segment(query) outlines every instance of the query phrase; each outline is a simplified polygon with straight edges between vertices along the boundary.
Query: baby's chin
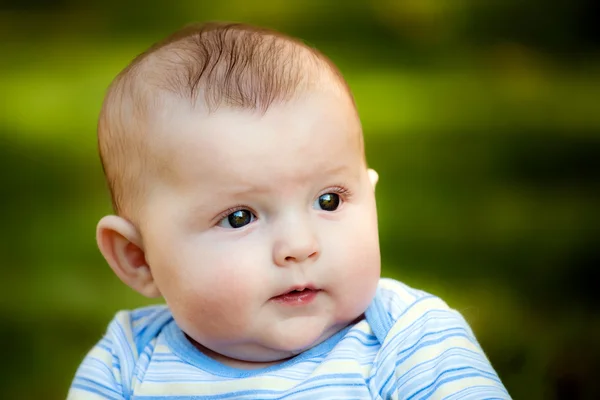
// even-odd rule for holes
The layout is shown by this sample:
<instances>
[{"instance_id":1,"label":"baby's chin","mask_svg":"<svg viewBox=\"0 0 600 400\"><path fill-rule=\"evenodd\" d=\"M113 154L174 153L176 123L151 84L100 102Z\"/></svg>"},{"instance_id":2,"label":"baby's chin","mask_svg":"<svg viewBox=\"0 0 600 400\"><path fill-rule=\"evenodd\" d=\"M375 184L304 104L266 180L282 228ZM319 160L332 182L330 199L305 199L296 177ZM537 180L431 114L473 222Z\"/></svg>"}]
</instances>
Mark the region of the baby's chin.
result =
<instances>
[{"instance_id":1,"label":"baby's chin","mask_svg":"<svg viewBox=\"0 0 600 400\"><path fill-rule=\"evenodd\" d=\"M330 326L325 329L316 329L312 330L307 326L305 330L300 327L290 328L288 335L279 335L270 345L270 350L275 354L280 354L279 359L288 359L317 346L331 337L346 327L357 322L363 318L362 315L355 320L340 323ZM272 359L269 361L276 361L276 359Z\"/></svg>"},{"instance_id":2,"label":"baby's chin","mask_svg":"<svg viewBox=\"0 0 600 400\"><path fill-rule=\"evenodd\" d=\"M220 353L222 356L244 362L259 363L273 363L282 362L294 357L318 345L331 336L331 335L324 337L314 337L298 338L283 343L277 342L270 342L259 345L249 345L238 348L229 348L223 349Z\"/></svg>"}]
</instances>

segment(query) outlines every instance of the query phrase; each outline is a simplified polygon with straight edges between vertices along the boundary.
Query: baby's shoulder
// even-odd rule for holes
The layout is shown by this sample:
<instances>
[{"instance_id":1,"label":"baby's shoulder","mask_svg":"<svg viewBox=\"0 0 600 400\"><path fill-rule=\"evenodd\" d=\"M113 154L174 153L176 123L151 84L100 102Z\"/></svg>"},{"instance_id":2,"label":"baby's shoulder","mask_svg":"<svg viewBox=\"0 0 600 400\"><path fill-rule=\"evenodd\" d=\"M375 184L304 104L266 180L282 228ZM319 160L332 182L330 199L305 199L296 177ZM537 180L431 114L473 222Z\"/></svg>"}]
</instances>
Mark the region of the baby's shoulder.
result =
<instances>
[{"instance_id":1,"label":"baby's shoulder","mask_svg":"<svg viewBox=\"0 0 600 400\"><path fill-rule=\"evenodd\" d=\"M449 312L450 310L447 304L442 300L436 296L421 290L413 288L399 281L387 278L382 278L379 283L376 295L369 307L365 313L366 319L380 343L384 343L388 337L392 327L398 325L407 326L411 325L420 320L422 316L429 314L433 311Z\"/></svg>"},{"instance_id":2,"label":"baby's shoulder","mask_svg":"<svg viewBox=\"0 0 600 400\"><path fill-rule=\"evenodd\" d=\"M413 288L402 282L389 278L381 278L378 287L377 299L381 305L394 321L398 320L406 311L416 305L417 303L424 302L435 304L437 307L446 308L448 307L444 301L438 297L425 291Z\"/></svg>"},{"instance_id":3,"label":"baby's shoulder","mask_svg":"<svg viewBox=\"0 0 600 400\"><path fill-rule=\"evenodd\" d=\"M381 345L373 364L374 374L370 381L381 398L453 398L466 393L469 398L492 398L505 399L510 398L498 377L487 359L468 324L459 312L451 308L440 298L424 291L412 288L403 283L389 279L382 279L380 283L374 300L367 311L366 316L372 330Z\"/></svg>"},{"instance_id":4,"label":"baby's shoulder","mask_svg":"<svg viewBox=\"0 0 600 400\"><path fill-rule=\"evenodd\" d=\"M173 319L170 311L166 305L153 305L131 310L122 310L116 313L108 328L107 335L111 339L113 347L127 347L139 355L146 345L159 334L166 325Z\"/></svg>"}]
</instances>

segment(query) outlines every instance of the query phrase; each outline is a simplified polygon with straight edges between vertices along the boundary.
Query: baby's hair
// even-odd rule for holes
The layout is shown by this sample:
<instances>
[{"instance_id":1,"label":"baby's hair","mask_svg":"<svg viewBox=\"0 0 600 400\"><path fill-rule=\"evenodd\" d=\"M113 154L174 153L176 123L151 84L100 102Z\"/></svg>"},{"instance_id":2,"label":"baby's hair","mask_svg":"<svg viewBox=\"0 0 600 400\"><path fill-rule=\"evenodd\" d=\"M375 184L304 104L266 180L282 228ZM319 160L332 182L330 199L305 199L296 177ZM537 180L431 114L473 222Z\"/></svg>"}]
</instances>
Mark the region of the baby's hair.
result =
<instances>
[{"instance_id":1,"label":"baby's hair","mask_svg":"<svg viewBox=\"0 0 600 400\"><path fill-rule=\"evenodd\" d=\"M275 31L243 24L227 23L207 23L186 27L154 45L134 59L115 79L109 88L101 112L98 127L98 138L101 161L111 194L114 212L132 220L143 202L135 201L145 192L143 175L166 166L157 166L157 156L149 157L150 146L147 136L151 116L159 113L167 98L184 99L195 107L199 101L210 113L223 106L265 113L272 104L290 101L297 94L317 86L323 76L333 77L342 88L350 93L346 83L333 63L320 52L295 39Z\"/></svg>"}]
</instances>

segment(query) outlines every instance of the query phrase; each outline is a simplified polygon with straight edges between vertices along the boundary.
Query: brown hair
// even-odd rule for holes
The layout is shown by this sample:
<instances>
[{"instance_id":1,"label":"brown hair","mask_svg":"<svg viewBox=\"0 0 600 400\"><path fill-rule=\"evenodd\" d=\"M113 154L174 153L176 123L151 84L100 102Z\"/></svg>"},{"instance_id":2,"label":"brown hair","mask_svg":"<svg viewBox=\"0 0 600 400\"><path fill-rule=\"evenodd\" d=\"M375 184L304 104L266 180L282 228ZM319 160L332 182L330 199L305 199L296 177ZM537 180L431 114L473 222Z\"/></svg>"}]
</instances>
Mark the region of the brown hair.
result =
<instances>
[{"instance_id":1,"label":"brown hair","mask_svg":"<svg viewBox=\"0 0 600 400\"><path fill-rule=\"evenodd\" d=\"M321 53L299 41L275 31L243 24L208 23L186 27L154 45L134 59L115 79L109 88L101 111L98 128L98 137L100 156L110 191L115 212L133 220L135 212L132 208L134 201L143 191L144 180L141 176L157 167L149 162L147 133L149 116L161 107L166 93L194 104L200 99L210 112L223 106L266 112L273 103L290 101L298 92L317 85L324 69L349 93L349 89L335 65Z\"/></svg>"}]
</instances>

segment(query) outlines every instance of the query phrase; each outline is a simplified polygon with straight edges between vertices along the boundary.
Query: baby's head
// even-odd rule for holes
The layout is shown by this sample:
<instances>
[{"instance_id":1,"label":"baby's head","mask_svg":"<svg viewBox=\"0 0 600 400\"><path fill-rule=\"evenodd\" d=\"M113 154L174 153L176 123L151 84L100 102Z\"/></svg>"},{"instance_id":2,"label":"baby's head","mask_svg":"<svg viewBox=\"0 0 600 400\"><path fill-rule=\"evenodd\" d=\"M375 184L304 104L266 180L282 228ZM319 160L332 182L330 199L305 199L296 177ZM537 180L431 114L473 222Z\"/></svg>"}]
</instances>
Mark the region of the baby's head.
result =
<instances>
[{"instance_id":1,"label":"baby's head","mask_svg":"<svg viewBox=\"0 0 600 400\"><path fill-rule=\"evenodd\" d=\"M99 147L117 215L104 217L98 224L98 243L101 251L119 278L146 297L163 296L180 328L199 348L218 359L268 362L284 359L314 346L361 316L374 296L380 272L380 262L372 172L366 167L360 122L348 87L336 68L322 54L297 41L274 32L241 25L211 24L184 29L141 55L115 79L106 97L99 123Z\"/></svg>"}]
</instances>

